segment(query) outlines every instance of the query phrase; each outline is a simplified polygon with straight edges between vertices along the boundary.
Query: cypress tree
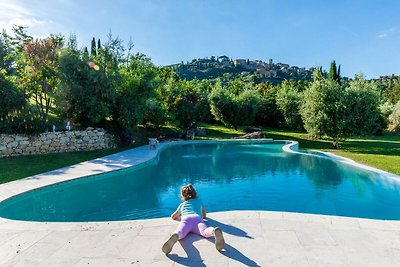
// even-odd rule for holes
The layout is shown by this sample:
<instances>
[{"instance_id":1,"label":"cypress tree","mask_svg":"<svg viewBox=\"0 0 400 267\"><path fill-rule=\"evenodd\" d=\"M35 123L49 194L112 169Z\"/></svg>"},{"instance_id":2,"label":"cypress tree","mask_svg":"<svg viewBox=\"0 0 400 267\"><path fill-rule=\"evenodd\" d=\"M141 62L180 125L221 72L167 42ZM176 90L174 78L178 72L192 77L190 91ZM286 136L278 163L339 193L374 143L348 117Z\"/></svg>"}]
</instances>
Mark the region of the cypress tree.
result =
<instances>
[{"instance_id":1,"label":"cypress tree","mask_svg":"<svg viewBox=\"0 0 400 267\"><path fill-rule=\"evenodd\" d=\"M97 46L97 50L98 52L101 48L101 44L100 39L98 39Z\"/></svg>"},{"instance_id":2,"label":"cypress tree","mask_svg":"<svg viewBox=\"0 0 400 267\"><path fill-rule=\"evenodd\" d=\"M332 61L330 67L329 75L328 76L328 80L335 81L340 85L341 85L340 72L340 64L338 68L337 69L336 62L334 61Z\"/></svg>"},{"instance_id":3,"label":"cypress tree","mask_svg":"<svg viewBox=\"0 0 400 267\"><path fill-rule=\"evenodd\" d=\"M94 36L91 43L91 50L90 55L91 57L95 57L97 55L96 46L96 42Z\"/></svg>"}]
</instances>

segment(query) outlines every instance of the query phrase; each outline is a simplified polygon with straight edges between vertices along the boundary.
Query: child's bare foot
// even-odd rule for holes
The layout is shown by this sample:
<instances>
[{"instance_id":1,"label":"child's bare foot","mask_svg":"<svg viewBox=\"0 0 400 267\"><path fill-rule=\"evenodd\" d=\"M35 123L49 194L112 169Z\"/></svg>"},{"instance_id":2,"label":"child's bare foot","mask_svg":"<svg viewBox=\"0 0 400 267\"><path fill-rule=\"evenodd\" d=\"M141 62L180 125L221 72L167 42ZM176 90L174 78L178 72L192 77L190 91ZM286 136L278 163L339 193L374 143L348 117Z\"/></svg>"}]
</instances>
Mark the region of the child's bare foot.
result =
<instances>
[{"instance_id":1,"label":"child's bare foot","mask_svg":"<svg viewBox=\"0 0 400 267\"><path fill-rule=\"evenodd\" d=\"M166 254L169 254L171 252L174 245L178 240L179 239L178 234L174 233L164 244L162 247L162 251Z\"/></svg>"},{"instance_id":2,"label":"child's bare foot","mask_svg":"<svg viewBox=\"0 0 400 267\"><path fill-rule=\"evenodd\" d=\"M213 230L213 234L215 238L215 246L218 251L222 250L224 248L225 242L222 231L219 227L217 227Z\"/></svg>"}]
</instances>

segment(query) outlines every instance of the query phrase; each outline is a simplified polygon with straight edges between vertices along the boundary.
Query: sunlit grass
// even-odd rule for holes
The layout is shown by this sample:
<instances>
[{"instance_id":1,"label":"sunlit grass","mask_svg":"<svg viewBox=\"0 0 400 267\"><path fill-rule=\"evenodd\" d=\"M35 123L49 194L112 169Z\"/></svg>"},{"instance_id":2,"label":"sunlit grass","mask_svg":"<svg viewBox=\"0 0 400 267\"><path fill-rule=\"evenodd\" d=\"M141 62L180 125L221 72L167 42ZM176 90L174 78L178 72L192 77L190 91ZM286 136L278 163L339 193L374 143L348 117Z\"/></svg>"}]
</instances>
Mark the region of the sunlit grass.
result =
<instances>
[{"instance_id":1,"label":"sunlit grass","mask_svg":"<svg viewBox=\"0 0 400 267\"><path fill-rule=\"evenodd\" d=\"M133 134L133 136L135 143L129 146L122 148L111 149L91 151L72 152L60 153L55 153L44 155L36 155L4 158L0 158L0 183L3 183L42 173L75 164L104 156L147 144L149 137L157 137L164 134L173 133L177 131L176 126L166 126L158 129L147 129L140 126Z\"/></svg>"},{"instance_id":2,"label":"sunlit grass","mask_svg":"<svg viewBox=\"0 0 400 267\"><path fill-rule=\"evenodd\" d=\"M303 150L318 150L332 153L349 158L357 162L383 170L400 175L400 135L397 134L387 133L381 136L366 136L349 138L340 143L340 149L332 149L332 142L329 140L315 140L311 138L304 132L298 132L286 130L264 128L263 132L266 138L271 138L275 140L291 140L299 142L299 148ZM199 139L208 139L231 138L239 136L243 133L243 127L237 131L221 125L211 125L203 124L202 127L209 129L210 134Z\"/></svg>"}]
</instances>

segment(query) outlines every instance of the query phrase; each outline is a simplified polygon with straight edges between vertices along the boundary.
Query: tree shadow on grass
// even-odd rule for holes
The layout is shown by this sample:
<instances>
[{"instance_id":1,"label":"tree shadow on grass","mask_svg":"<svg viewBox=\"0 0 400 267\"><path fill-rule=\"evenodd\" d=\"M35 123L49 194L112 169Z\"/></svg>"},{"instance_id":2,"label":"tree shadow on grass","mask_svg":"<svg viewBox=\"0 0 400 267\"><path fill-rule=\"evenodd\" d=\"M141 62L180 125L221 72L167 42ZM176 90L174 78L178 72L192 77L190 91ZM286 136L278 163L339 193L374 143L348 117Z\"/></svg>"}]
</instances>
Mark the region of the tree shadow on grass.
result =
<instances>
[{"instance_id":1,"label":"tree shadow on grass","mask_svg":"<svg viewBox=\"0 0 400 267\"><path fill-rule=\"evenodd\" d=\"M353 153L366 154L380 155L393 156L400 156L400 143L391 141L372 141L362 140L358 141L351 140L343 142L342 147L346 150Z\"/></svg>"},{"instance_id":2,"label":"tree shadow on grass","mask_svg":"<svg viewBox=\"0 0 400 267\"><path fill-rule=\"evenodd\" d=\"M171 254L167 255L168 258L184 266L206 266L204 263L199 251L193 244L198 241L203 239L203 237L194 234L190 234L182 240L179 241L186 253L188 257L183 257L176 254ZM259 267L257 266L261 266L245 255L230 244L226 243L224 249L219 252L225 256L246 266ZM207 225L214 227L220 227L224 233L241 237L255 239L249 236L248 236L247 232L243 231L243 230L233 226L222 223L213 219L207 218ZM215 240L213 237L206 240L212 243L211 245L214 246Z\"/></svg>"},{"instance_id":3,"label":"tree shadow on grass","mask_svg":"<svg viewBox=\"0 0 400 267\"><path fill-rule=\"evenodd\" d=\"M300 149L304 149L329 150L330 152L341 151L346 151L354 153L365 154L383 155L392 156L400 156L400 145L399 141L389 135L387 140L383 139L384 137L365 137L369 140L361 139L359 140L350 138L346 140L340 142L340 148L337 150L332 148L332 142L328 140L318 140L308 139L305 135L304 138L300 137L295 137L277 133L269 133L268 130L265 134L267 138L272 138L275 140L291 140L299 142Z\"/></svg>"}]
</instances>

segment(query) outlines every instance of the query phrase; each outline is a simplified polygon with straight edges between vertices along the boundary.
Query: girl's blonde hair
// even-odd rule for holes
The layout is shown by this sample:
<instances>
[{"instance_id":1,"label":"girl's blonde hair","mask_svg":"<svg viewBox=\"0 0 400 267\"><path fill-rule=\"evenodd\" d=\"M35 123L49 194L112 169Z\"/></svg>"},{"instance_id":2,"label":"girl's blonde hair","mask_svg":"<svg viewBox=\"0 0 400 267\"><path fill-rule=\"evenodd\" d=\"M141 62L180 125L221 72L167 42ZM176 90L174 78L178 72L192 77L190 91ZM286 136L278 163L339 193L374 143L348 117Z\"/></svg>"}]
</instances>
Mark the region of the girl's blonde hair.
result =
<instances>
[{"instance_id":1,"label":"girl's blonde hair","mask_svg":"<svg viewBox=\"0 0 400 267\"><path fill-rule=\"evenodd\" d=\"M188 184L190 185L182 186L181 190L181 194L185 201L191 199L197 198L197 193L192 184Z\"/></svg>"}]
</instances>

